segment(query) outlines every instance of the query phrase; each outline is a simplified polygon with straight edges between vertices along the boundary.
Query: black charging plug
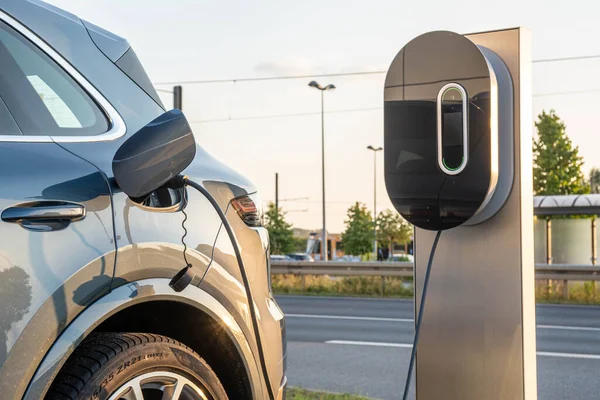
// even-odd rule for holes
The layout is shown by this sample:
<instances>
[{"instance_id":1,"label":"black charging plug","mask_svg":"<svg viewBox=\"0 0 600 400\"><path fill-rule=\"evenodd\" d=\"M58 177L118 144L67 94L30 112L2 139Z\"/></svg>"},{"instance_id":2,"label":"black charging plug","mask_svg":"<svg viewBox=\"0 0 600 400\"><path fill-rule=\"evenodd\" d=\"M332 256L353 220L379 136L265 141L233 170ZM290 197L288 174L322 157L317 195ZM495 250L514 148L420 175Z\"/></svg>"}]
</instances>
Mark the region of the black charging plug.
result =
<instances>
[{"instance_id":1,"label":"black charging plug","mask_svg":"<svg viewBox=\"0 0 600 400\"><path fill-rule=\"evenodd\" d=\"M195 275L192 271L192 264L188 264L173 277L170 282L169 285L174 291L179 292L183 291L191 282Z\"/></svg>"}]
</instances>

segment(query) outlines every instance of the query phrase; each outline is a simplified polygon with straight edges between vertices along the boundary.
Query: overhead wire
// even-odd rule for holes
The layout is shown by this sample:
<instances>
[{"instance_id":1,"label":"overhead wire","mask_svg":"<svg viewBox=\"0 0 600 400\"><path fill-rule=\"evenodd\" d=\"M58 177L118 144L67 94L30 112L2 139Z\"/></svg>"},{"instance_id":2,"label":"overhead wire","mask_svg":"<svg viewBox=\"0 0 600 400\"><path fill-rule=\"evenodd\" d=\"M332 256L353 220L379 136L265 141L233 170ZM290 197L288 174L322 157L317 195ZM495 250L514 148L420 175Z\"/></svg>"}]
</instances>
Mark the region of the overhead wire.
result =
<instances>
[{"instance_id":1,"label":"overhead wire","mask_svg":"<svg viewBox=\"0 0 600 400\"><path fill-rule=\"evenodd\" d=\"M359 71L335 73L323 73L296 75L286 75L263 77L224 78L211 79L189 80L174 81L156 82L155 85L178 85L224 83L251 82L280 80L301 79L320 77L342 77L351 76L372 75L383 74L387 73L387 70L375 70L373 71ZM533 64L540 63L559 62L598 59L600 59L600 54L596 55L586 55L532 60Z\"/></svg>"},{"instance_id":2,"label":"overhead wire","mask_svg":"<svg viewBox=\"0 0 600 400\"><path fill-rule=\"evenodd\" d=\"M177 84L181 85L198 84L225 83L252 82L282 80L305 79L319 77L340 77L383 74L388 71L383 70L377 70L373 71L360 71L336 73L309 74L299 75L288 75L264 77L253 77L237 78L215 79L193 80L158 82L154 85L173 85ZM239 121L259 120L320 115L320 111L313 112L305 112L261 115L235 117L231 115L225 118L216 118L201 120L193 120L188 122L195 124L216 123L222 122ZM600 54L595 55L588 55L552 58L541 59L533 60L532 63L566 62L573 61L600 59ZM534 98L550 97L570 95L596 93L600 92L600 88L576 90L532 94ZM368 107L364 108L360 108L325 111L325 114L348 113L370 111L383 109L383 107ZM165 93L173 93L172 91L161 89L156 90ZM230 93L229 99L230 109L232 102L232 94Z\"/></svg>"},{"instance_id":3,"label":"overhead wire","mask_svg":"<svg viewBox=\"0 0 600 400\"><path fill-rule=\"evenodd\" d=\"M275 114L252 116L222 118L220 118L201 120L192 120L188 123L197 124L203 123L224 122L232 121L249 120L271 119L293 117L316 115L320 115L322 113L319 111L315 112L288 113L280 114ZM384 107L371 107L369 108L364 108L346 109L325 111L325 114L348 113L365 111L382 110Z\"/></svg>"}]
</instances>

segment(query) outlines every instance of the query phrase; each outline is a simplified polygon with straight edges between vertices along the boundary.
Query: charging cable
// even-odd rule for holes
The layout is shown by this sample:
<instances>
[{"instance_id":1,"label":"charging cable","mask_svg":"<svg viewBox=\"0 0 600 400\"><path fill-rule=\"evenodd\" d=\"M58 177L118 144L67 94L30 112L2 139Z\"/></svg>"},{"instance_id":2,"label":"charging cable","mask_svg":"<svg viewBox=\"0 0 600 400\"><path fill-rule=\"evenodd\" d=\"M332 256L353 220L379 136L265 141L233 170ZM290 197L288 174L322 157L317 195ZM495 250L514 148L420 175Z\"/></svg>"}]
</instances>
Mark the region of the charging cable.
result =
<instances>
[{"instance_id":1,"label":"charging cable","mask_svg":"<svg viewBox=\"0 0 600 400\"><path fill-rule=\"evenodd\" d=\"M227 219L220 206L213 196L200 184L191 180L186 175L178 175L165 185L165 186L177 189L181 188L185 189L186 186L192 187L202 194L211 204L218 215L231 241L240 270L248 302L250 314L259 354L260 362L270 400L274 400L275 398L266 365L261 335L258 326L258 316L256 315L255 304L251 292L249 282L235 235ZM169 284L171 288L177 292L184 290L191 282L195 275L192 271L192 264L186 261L186 266L174 276ZM184 211L187 204L187 197L184 197L184 206L182 210ZM184 249L187 247L184 241ZM188 219L186 214L185 219Z\"/></svg>"},{"instance_id":2,"label":"charging cable","mask_svg":"<svg viewBox=\"0 0 600 400\"><path fill-rule=\"evenodd\" d=\"M420 301L419 310L415 327L415 332L407 376L404 389L403 400L407 400L409 392L414 362L416 355L421 325L423 316L424 306L426 299L430 275L433 260L437 245L442 232L440 229L436 234L430 254L424 280L423 288Z\"/></svg>"}]
</instances>

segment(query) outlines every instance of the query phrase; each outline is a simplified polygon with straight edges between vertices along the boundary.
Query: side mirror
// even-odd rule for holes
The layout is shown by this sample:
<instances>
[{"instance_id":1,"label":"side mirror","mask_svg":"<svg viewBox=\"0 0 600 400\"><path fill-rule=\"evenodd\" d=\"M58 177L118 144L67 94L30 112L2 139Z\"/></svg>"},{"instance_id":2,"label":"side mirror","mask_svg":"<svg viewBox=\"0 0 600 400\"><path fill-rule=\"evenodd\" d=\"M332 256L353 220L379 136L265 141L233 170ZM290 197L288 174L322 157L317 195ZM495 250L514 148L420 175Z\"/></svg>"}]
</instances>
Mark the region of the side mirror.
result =
<instances>
[{"instance_id":1,"label":"side mirror","mask_svg":"<svg viewBox=\"0 0 600 400\"><path fill-rule=\"evenodd\" d=\"M190 127L183 113L179 110L171 110L158 117L137 132L123 143L114 156L112 166L114 177L121 190L131 198L142 198L159 188L184 170L193 160L196 150L196 144Z\"/></svg>"}]
</instances>

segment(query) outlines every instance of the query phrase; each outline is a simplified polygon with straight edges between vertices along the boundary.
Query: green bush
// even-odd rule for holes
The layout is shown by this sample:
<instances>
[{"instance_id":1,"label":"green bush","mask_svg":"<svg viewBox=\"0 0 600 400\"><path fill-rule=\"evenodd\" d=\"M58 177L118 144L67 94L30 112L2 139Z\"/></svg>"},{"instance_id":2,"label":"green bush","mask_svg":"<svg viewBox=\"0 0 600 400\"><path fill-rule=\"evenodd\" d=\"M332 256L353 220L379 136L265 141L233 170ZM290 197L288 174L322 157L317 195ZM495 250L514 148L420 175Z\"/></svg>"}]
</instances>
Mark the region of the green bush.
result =
<instances>
[{"instance_id":1,"label":"green bush","mask_svg":"<svg viewBox=\"0 0 600 400\"><path fill-rule=\"evenodd\" d=\"M275 294L303 294L349 296L377 296L409 298L413 296L412 278L384 277L361 276L357 277L333 277L322 275L304 275L306 276L288 274L282 275L272 275L272 287Z\"/></svg>"},{"instance_id":2,"label":"green bush","mask_svg":"<svg viewBox=\"0 0 600 400\"><path fill-rule=\"evenodd\" d=\"M585 304L600 304L600 295L597 285L594 281L572 281L568 283L568 296L565 298L564 281L536 281L536 301L543 303L562 303Z\"/></svg>"},{"instance_id":3,"label":"green bush","mask_svg":"<svg viewBox=\"0 0 600 400\"><path fill-rule=\"evenodd\" d=\"M410 298L414 296L412 278L362 276L354 277L334 277L322 275L307 275L303 276L290 274L280 275L272 275L272 286L274 294L298 294L336 296L398 297L403 298ZM536 287L535 294L537 302L546 303L600 304L600 292L596 283L592 281L570 282L568 289L568 298L564 297L564 281L536 281Z\"/></svg>"}]
</instances>

